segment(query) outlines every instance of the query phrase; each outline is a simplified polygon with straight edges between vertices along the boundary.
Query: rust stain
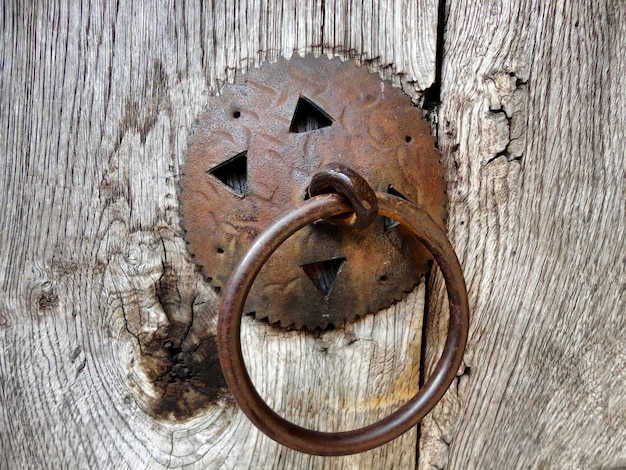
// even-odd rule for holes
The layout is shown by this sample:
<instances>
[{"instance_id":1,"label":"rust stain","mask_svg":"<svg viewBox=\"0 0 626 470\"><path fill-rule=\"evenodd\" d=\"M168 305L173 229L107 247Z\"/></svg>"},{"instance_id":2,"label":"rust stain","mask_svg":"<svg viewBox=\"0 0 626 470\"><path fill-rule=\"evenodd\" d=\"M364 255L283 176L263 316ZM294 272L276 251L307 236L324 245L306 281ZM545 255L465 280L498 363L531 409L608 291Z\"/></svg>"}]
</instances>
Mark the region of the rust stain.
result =
<instances>
[{"instance_id":1,"label":"rust stain","mask_svg":"<svg viewBox=\"0 0 626 470\"><path fill-rule=\"evenodd\" d=\"M151 339L141 345L141 359L140 364L146 375L160 396L157 400L153 400L150 405L150 412L155 418L179 421L189 419L204 412L219 399L230 395L218 361L215 336L207 336L197 345L190 347L181 346L176 340L172 340L167 328L166 329L158 332Z\"/></svg>"}]
</instances>

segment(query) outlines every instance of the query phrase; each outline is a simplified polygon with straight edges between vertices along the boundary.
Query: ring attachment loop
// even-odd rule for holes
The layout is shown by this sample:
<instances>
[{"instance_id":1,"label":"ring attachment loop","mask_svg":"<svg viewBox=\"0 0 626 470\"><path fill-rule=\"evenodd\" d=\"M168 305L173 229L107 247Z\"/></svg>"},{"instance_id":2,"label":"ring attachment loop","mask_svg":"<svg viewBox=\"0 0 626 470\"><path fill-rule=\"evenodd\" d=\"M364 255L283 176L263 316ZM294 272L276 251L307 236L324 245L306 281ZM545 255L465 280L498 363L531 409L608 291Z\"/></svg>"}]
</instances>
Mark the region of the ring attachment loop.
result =
<instances>
[{"instance_id":1,"label":"ring attachment loop","mask_svg":"<svg viewBox=\"0 0 626 470\"><path fill-rule=\"evenodd\" d=\"M350 168L340 163L333 163L322 166L313 176L308 191L310 196L316 196L320 194L335 192L343 195L348 199L352 206L353 213L342 217L335 217L328 221L336 225L352 228L356 230L362 230L369 226L375 219L378 213L378 202L374 191L362 176Z\"/></svg>"}]
</instances>

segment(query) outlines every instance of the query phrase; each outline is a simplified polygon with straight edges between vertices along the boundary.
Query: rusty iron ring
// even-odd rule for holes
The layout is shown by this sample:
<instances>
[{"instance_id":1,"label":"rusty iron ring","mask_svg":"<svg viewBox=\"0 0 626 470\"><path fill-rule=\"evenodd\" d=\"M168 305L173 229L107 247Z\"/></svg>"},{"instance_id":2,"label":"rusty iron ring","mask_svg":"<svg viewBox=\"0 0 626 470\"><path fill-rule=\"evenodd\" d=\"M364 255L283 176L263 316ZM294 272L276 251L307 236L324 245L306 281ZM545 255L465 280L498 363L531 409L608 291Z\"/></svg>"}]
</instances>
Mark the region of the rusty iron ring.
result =
<instances>
[{"instance_id":1,"label":"rusty iron ring","mask_svg":"<svg viewBox=\"0 0 626 470\"><path fill-rule=\"evenodd\" d=\"M339 432L322 432L303 428L281 417L266 404L253 385L246 368L241 347L240 336L241 318L246 297L255 278L265 261L286 239L298 230L315 221L352 212L351 204L340 194L325 194L309 199L300 207L287 213L259 236L236 266L224 290L219 312L217 335L219 359L228 385L240 407L252 422L269 437L288 447L301 452L319 455L346 455L366 451L386 443L407 431L420 421L439 401L453 380L461 363L467 339L469 323L469 309L465 284L460 265L453 249L445 234L426 212L401 198L378 192L379 213L408 227L433 255L445 279L450 309L448 334L442 354L432 373L414 396L395 412L375 423L355 430Z\"/></svg>"}]
</instances>

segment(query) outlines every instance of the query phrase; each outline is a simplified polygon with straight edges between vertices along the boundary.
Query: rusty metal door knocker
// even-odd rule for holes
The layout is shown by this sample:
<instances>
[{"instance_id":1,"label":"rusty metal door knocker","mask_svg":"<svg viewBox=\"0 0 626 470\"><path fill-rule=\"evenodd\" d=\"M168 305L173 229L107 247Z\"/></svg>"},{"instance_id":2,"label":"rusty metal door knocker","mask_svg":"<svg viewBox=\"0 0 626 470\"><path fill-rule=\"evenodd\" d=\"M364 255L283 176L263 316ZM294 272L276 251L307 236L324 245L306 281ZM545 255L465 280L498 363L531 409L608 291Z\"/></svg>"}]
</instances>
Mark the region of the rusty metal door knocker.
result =
<instances>
[{"instance_id":1,"label":"rusty metal door knocker","mask_svg":"<svg viewBox=\"0 0 626 470\"><path fill-rule=\"evenodd\" d=\"M426 124L399 89L386 88L375 76L348 63L309 58L280 62L252 72L213 102L216 106L201 121L192 140L183 182L182 209L187 239L206 276L221 293L217 337L219 358L227 383L242 410L259 429L281 444L302 452L321 455L343 455L366 451L392 440L413 427L436 405L452 382L461 363L468 335L469 311L466 288L460 264L443 230L444 190L436 152ZM400 298L403 292L415 285L433 257L445 278L450 314L448 333L443 352L430 377L406 404L379 422L351 431L325 433L300 427L277 415L260 397L246 371L240 341L241 315L251 312L276 324L314 329L339 324L376 311ZM273 289L279 276L287 276L291 287L282 289L278 297ZM330 87L325 80L342 78L344 86Z\"/></svg>"}]
</instances>

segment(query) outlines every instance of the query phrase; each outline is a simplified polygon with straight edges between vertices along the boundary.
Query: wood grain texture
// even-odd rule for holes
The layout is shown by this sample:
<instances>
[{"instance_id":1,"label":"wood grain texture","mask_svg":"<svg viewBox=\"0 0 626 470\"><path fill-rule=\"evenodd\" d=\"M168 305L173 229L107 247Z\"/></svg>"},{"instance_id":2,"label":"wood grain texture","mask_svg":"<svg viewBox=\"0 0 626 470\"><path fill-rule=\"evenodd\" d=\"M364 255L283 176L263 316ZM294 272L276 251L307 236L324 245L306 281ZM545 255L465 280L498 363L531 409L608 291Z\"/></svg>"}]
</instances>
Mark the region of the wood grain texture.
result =
<instances>
[{"instance_id":1,"label":"wood grain texture","mask_svg":"<svg viewBox=\"0 0 626 470\"><path fill-rule=\"evenodd\" d=\"M468 349L458 383L422 426L418 468L491 469L513 468L598 469L626 467L626 280L625 159L626 93L626 5L622 2L490 2L448 2L447 7L439 120L439 141L447 168L450 201L449 232L464 267L473 314ZM431 342L440 340L446 325L436 317L428 321ZM433 308L438 311L444 304L441 295L433 297ZM433 365L434 353L427 356L428 369Z\"/></svg>"},{"instance_id":2,"label":"wood grain texture","mask_svg":"<svg viewBox=\"0 0 626 470\"><path fill-rule=\"evenodd\" d=\"M0 468L322 468L410 468L415 464L416 430L373 452L354 457L323 459L290 452L259 435L232 402L217 368L214 345L216 295L199 276L181 236L177 189L189 134L208 97L239 70L291 52L341 53L365 61L417 99L434 78L436 11L435 1L251 1L145 2L5 2L0 13L2 74L0 78L0 205L4 210L0 225ZM419 290L404 304L349 328L316 337L278 333L265 325L247 322L244 334L254 380L277 408L306 424L332 429L372 420L406 400L418 376L423 289Z\"/></svg>"}]
</instances>

